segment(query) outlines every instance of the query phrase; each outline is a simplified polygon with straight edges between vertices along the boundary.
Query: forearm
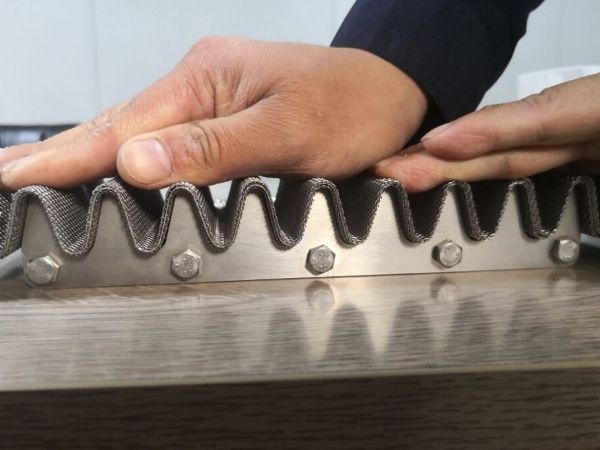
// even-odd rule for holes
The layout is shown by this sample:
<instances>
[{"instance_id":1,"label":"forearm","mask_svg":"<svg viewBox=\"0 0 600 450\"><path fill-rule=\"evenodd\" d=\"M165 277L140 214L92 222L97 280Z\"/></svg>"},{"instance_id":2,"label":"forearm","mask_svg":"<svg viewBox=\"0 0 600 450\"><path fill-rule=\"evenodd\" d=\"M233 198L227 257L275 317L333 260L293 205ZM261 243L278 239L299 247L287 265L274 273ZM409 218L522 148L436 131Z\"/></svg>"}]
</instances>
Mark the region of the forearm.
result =
<instances>
[{"instance_id":1,"label":"forearm","mask_svg":"<svg viewBox=\"0 0 600 450\"><path fill-rule=\"evenodd\" d=\"M475 109L485 93L499 77L510 60L517 42L525 34L528 14L540 4L543 0L521 0L517 2L497 0L358 0L345 20L333 41L332 46L360 48L371 52L391 62L414 80L429 98L428 128L442 122L452 120Z\"/></svg>"}]
</instances>

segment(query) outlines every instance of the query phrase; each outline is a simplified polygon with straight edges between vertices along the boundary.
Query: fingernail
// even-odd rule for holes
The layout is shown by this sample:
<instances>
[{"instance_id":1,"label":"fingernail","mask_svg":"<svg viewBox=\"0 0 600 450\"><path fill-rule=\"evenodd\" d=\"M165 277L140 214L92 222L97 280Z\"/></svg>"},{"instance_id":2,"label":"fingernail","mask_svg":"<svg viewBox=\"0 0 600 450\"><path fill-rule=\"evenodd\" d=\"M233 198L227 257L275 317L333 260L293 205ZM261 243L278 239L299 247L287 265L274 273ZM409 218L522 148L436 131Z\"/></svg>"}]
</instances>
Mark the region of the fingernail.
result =
<instances>
[{"instance_id":1,"label":"fingernail","mask_svg":"<svg viewBox=\"0 0 600 450\"><path fill-rule=\"evenodd\" d=\"M172 165L168 154L160 142L155 139L141 139L128 142L120 149L119 156L124 169L131 178L140 183L145 184L152 184L169 178L172 173Z\"/></svg>"},{"instance_id":2,"label":"fingernail","mask_svg":"<svg viewBox=\"0 0 600 450\"><path fill-rule=\"evenodd\" d=\"M31 160L31 155L29 155L24 157L12 160L0 166L0 182L4 185L9 187L13 184L15 177L18 173L18 170L26 166Z\"/></svg>"},{"instance_id":3,"label":"fingernail","mask_svg":"<svg viewBox=\"0 0 600 450\"><path fill-rule=\"evenodd\" d=\"M436 136L438 136L448 129L453 123L454 122L450 122L443 125L437 127L431 130L421 138L421 142L432 138Z\"/></svg>"}]
</instances>

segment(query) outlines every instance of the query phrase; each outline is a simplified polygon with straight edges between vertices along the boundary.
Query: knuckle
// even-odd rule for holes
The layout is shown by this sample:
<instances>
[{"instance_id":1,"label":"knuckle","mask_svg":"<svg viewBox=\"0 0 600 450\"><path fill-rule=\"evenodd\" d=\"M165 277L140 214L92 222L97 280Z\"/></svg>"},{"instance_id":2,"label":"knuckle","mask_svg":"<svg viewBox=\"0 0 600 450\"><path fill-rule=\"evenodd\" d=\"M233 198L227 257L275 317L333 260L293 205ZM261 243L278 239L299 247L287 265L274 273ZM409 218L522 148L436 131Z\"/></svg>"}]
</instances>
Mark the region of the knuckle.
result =
<instances>
[{"instance_id":1,"label":"knuckle","mask_svg":"<svg viewBox=\"0 0 600 450\"><path fill-rule=\"evenodd\" d=\"M116 145L117 141L117 132L116 114L114 110L109 110L81 125L88 139L92 141L101 140L109 143L109 145Z\"/></svg>"},{"instance_id":2,"label":"knuckle","mask_svg":"<svg viewBox=\"0 0 600 450\"><path fill-rule=\"evenodd\" d=\"M498 104L488 104L479 109L479 112L491 112L495 111L502 106Z\"/></svg>"},{"instance_id":3,"label":"knuckle","mask_svg":"<svg viewBox=\"0 0 600 450\"><path fill-rule=\"evenodd\" d=\"M407 170L405 180L404 178L405 187L410 190L415 191L420 191L425 190L430 186L438 184L439 175L434 171L427 168L414 167Z\"/></svg>"},{"instance_id":4,"label":"knuckle","mask_svg":"<svg viewBox=\"0 0 600 450\"><path fill-rule=\"evenodd\" d=\"M210 54L214 52L219 52L227 48L232 45L240 39L230 37L218 36L208 36L200 39L192 46L191 53L199 54Z\"/></svg>"},{"instance_id":5,"label":"knuckle","mask_svg":"<svg viewBox=\"0 0 600 450\"><path fill-rule=\"evenodd\" d=\"M175 73L174 94L175 102L182 105L189 105L191 113L190 120L197 117L212 117L214 109L214 100L210 83L212 76L209 65L202 64L195 70L188 62L184 60L179 65Z\"/></svg>"},{"instance_id":6,"label":"knuckle","mask_svg":"<svg viewBox=\"0 0 600 450\"><path fill-rule=\"evenodd\" d=\"M555 85L555 87L546 88L536 94L531 95L525 98L525 101L529 103L529 105L539 110L543 110L554 103L556 101L559 89Z\"/></svg>"},{"instance_id":7,"label":"knuckle","mask_svg":"<svg viewBox=\"0 0 600 450\"><path fill-rule=\"evenodd\" d=\"M214 126L206 126L206 124L200 122L198 123L190 123L187 127L186 135L182 138L182 150L179 163L183 166L182 170L200 170L204 172L219 173L222 171L222 153L223 149L220 136Z\"/></svg>"},{"instance_id":8,"label":"knuckle","mask_svg":"<svg viewBox=\"0 0 600 450\"><path fill-rule=\"evenodd\" d=\"M555 87L545 89L539 93L531 95L525 98L523 102L528 111L535 119L535 126L532 132L532 136L535 141L540 144L544 144L552 142L553 128L552 124L548 120L548 111L551 111L556 105L559 90Z\"/></svg>"},{"instance_id":9,"label":"knuckle","mask_svg":"<svg viewBox=\"0 0 600 450\"><path fill-rule=\"evenodd\" d=\"M83 124L82 126L87 132L91 134L99 132L103 132L105 130L110 129L113 123L112 115L109 110L95 117L89 121Z\"/></svg>"},{"instance_id":10,"label":"knuckle","mask_svg":"<svg viewBox=\"0 0 600 450\"><path fill-rule=\"evenodd\" d=\"M240 83L242 66L239 59L240 52L239 48L241 40L233 37L205 37L195 44L177 66L176 71L179 75L182 91L190 94L196 101L203 115L216 116L221 112L225 115L232 109L239 109L238 105L227 105L223 107L222 103L232 100L236 95Z\"/></svg>"},{"instance_id":11,"label":"knuckle","mask_svg":"<svg viewBox=\"0 0 600 450\"><path fill-rule=\"evenodd\" d=\"M523 167L519 164L517 164L516 160L511 152L505 153L499 153L498 155L499 161L497 175L498 178L517 178L523 176Z\"/></svg>"},{"instance_id":12,"label":"knuckle","mask_svg":"<svg viewBox=\"0 0 600 450\"><path fill-rule=\"evenodd\" d=\"M212 80L213 74L219 70L224 52L220 45L213 41L213 38L203 38L194 44L188 52L175 68L175 72L179 75L182 80L197 84L202 80Z\"/></svg>"},{"instance_id":13,"label":"knuckle","mask_svg":"<svg viewBox=\"0 0 600 450\"><path fill-rule=\"evenodd\" d=\"M446 178L439 167L434 161L420 157L420 155L410 155L405 161L405 167L400 173L399 179L407 190L412 191L424 191L443 182Z\"/></svg>"}]
</instances>

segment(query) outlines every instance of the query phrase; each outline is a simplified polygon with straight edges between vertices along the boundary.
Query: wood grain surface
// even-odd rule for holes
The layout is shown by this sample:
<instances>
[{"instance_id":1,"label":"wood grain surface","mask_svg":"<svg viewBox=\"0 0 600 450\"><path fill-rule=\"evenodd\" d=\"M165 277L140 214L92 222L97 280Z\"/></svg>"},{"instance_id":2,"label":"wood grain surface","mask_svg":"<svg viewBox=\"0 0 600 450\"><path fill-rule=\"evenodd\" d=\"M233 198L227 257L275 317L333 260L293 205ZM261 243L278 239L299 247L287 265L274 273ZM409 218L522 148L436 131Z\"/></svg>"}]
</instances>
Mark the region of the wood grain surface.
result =
<instances>
[{"instance_id":1,"label":"wood grain surface","mask_svg":"<svg viewBox=\"0 0 600 450\"><path fill-rule=\"evenodd\" d=\"M597 250L586 248L581 262L575 268L544 270L261 282L53 291L35 291L23 286L17 256L0 266L0 426L0 448L401 448L600 448L600 257Z\"/></svg>"},{"instance_id":2,"label":"wood grain surface","mask_svg":"<svg viewBox=\"0 0 600 450\"><path fill-rule=\"evenodd\" d=\"M215 384L137 388L12 392L0 396L0 440L2 448L27 449L299 449L493 449L592 449L600 447L600 378L597 371L577 369L565 376L564 371L522 372L492 372L477 374L445 374L420 376L276 382L243 384Z\"/></svg>"}]
</instances>

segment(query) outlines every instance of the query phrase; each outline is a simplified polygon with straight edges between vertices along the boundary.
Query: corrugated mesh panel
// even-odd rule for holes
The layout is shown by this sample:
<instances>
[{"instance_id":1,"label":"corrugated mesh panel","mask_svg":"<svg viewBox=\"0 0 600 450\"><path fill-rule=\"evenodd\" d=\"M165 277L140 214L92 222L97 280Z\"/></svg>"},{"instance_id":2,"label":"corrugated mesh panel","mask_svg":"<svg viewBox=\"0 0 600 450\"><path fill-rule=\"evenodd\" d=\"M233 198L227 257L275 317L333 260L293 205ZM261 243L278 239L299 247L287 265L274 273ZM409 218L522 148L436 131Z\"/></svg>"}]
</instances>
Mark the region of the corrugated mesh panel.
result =
<instances>
[{"instance_id":1,"label":"corrugated mesh panel","mask_svg":"<svg viewBox=\"0 0 600 450\"><path fill-rule=\"evenodd\" d=\"M9 254L20 247L28 201L39 201L44 209L60 247L68 255L85 255L94 245L103 197L108 196L115 198L120 208L124 225L135 247L142 253L151 254L159 251L165 242L175 197L185 195L194 203L198 222L190 229L202 234L215 249L227 249L235 240L247 195L254 194L261 198L275 243L285 248L292 247L301 240L310 212L315 193L322 192L327 196L340 238L349 245L357 245L367 239L382 197L386 191L391 194L395 205L399 229L410 242L423 243L433 235L447 195L452 189L458 195L463 225L468 236L475 240L487 239L495 233L511 191L515 190L518 195L524 231L532 238L548 237L558 225L570 192L576 192L582 232L600 237L598 189L600 185L598 179L582 176L548 173L529 178L510 181L489 181L474 183L450 182L425 193L411 195L395 180L360 177L335 184L322 178L298 182L282 182L274 202L268 188L259 178L252 177L234 182L226 208L215 209L208 189L196 187L188 183L178 183L170 187L164 199L158 191L144 191L133 188L116 179L97 186L90 194L84 187L66 191L37 186L29 187L12 194L0 193L0 258Z\"/></svg>"}]
</instances>

